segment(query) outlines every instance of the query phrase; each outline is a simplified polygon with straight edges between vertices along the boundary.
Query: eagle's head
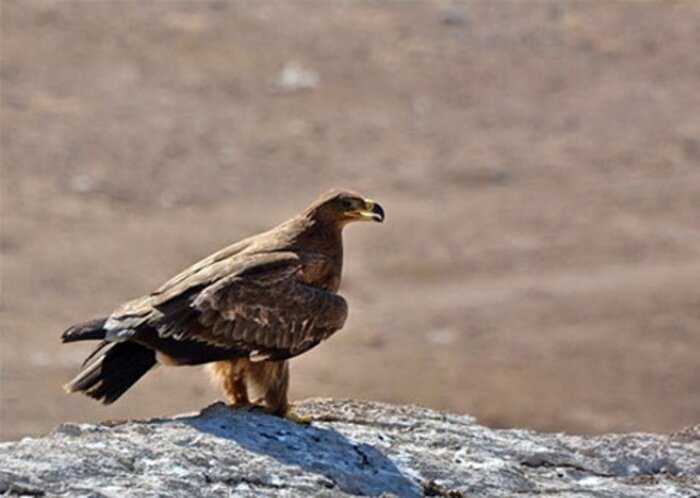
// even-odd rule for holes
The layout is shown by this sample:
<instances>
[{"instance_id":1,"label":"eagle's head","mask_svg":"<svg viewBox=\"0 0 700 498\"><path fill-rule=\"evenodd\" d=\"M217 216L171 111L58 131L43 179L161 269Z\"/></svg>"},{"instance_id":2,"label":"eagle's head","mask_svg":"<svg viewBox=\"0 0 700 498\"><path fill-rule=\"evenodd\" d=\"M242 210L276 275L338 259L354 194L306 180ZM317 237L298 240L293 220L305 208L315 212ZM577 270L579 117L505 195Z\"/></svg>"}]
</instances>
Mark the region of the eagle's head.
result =
<instances>
[{"instance_id":1,"label":"eagle's head","mask_svg":"<svg viewBox=\"0 0 700 498\"><path fill-rule=\"evenodd\" d=\"M306 216L316 220L336 225L341 227L350 222L355 221L364 221L383 222L385 217L384 210L379 204L372 200L365 198L356 192L350 190L340 189L333 189L321 195L306 211Z\"/></svg>"}]
</instances>

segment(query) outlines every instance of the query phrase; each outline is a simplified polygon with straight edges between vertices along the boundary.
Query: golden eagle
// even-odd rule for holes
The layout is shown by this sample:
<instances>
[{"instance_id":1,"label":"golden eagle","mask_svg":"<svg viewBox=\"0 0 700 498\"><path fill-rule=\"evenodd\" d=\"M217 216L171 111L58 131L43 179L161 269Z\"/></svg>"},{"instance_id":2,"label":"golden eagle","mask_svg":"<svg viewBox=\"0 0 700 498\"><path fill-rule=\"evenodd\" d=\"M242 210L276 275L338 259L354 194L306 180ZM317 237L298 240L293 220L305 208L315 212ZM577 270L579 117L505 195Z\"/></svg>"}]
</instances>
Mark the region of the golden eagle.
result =
<instances>
[{"instance_id":1,"label":"golden eagle","mask_svg":"<svg viewBox=\"0 0 700 498\"><path fill-rule=\"evenodd\" d=\"M345 299L337 293L340 284L343 255L342 228L351 221L384 221L384 211L380 205L351 191L334 189L322 195L301 213L272 229L228 246L188 268L151 293L121 305L109 316L73 326L62 334L63 343L95 339L102 341L85 361L82 370L65 388L70 392L81 392L106 404L112 403L158 363L170 365L194 365L211 363L212 376L222 383L225 394L232 407L250 407L249 388L259 396L253 401L266 412L296 418L288 409L287 392L289 379L288 360L307 351L329 337L344 325L348 309Z\"/></svg>"}]
</instances>

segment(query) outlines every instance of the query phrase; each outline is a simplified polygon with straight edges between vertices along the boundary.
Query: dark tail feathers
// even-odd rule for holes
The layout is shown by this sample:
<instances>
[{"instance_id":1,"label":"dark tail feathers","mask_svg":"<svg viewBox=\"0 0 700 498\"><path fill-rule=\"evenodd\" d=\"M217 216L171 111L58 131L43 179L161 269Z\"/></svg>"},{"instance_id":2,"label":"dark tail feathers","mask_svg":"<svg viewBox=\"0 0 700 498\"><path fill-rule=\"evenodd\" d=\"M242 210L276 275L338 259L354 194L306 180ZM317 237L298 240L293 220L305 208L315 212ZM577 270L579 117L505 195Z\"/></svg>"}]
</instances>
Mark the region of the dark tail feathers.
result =
<instances>
[{"instance_id":1,"label":"dark tail feathers","mask_svg":"<svg viewBox=\"0 0 700 498\"><path fill-rule=\"evenodd\" d=\"M63 387L69 392L81 392L105 404L111 404L116 400L153 367L156 363L155 351L139 344L132 342L107 343L103 341L93 355L100 353L97 357L85 367L78 376ZM73 327L64 333L63 338L64 342L104 337L104 333L98 320ZM96 335L96 326L103 332L101 336Z\"/></svg>"},{"instance_id":2,"label":"dark tail feathers","mask_svg":"<svg viewBox=\"0 0 700 498\"><path fill-rule=\"evenodd\" d=\"M95 319L75 325L66 330L62 335L62 342L66 343L85 340L89 340L104 339L106 331L103 328L107 318L98 318L100 319Z\"/></svg>"}]
</instances>

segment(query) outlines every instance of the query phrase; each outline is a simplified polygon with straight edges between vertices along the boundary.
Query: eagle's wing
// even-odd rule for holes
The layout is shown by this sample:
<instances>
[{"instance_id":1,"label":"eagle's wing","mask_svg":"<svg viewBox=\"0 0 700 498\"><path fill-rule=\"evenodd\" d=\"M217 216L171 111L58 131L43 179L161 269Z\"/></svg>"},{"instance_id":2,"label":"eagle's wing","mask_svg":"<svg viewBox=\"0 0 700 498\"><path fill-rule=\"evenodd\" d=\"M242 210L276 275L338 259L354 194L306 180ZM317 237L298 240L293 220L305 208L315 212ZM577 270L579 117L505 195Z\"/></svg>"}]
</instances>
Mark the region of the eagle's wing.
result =
<instances>
[{"instance_id":1,"label":"eagle's wing","mask_svg":"<svg viewBox=\"0 0 700 498\"><path fill-rule=\"evenodd\" d=\"M260 236L248 238L224 248L194 264L169 280L151 294L151 296L162 296L158 299L165 300L170 296L181 293L184 287L190 287L211 281L225 272L235 271L231 264L239 263L244 264L245 258L236 258L240 253L254 244L256 239L261 237Z\"/></svg>"},{"instance_id":2,"label":"eagle's wing","mask_svg":"<svg viewBox=\"0 0 700 498\"><path fill-rule=\"evenodd\" d=\"M229 350L235 350L256 360L289 358L308 350L342 327L347 315L347 303L341 296L303 283L299 280L302 264L298 255L290 252L272 252L255 254L222 262L218 261L196 273L194 282L185 279L165 292L149 296L142 302L133 302L133 306L121 309L119 313L110 317L107 326L118 331L115 338L139 340L139 332L144 328L155 330L160 339L168 338L185 343L194 341Z\"/></svg>"}]
</instances>

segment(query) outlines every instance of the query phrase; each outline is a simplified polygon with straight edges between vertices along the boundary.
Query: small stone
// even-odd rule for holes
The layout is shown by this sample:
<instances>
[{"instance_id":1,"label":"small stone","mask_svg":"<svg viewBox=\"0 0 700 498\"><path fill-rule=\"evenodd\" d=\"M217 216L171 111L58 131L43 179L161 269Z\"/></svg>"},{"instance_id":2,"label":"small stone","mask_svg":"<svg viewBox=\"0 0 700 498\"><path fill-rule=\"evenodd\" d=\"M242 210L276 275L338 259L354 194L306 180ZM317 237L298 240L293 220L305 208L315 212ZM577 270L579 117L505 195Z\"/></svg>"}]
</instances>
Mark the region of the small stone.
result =
<instances>
[{"instance_id":1,"label":"small stone","mask_svg":"<svg viewBox=\"0 0 700 498\"><path fill-rule=\"evenodd\" d=\"M269 89L275 93L289 94L316 89L320 82L320 77L317 71L311 68L305 67L298 61L289 61L284 66L279 75L274 80L269 83Z\"/></svg>"},{"instance_id":2,"label":"small stone","mask_svg":"<svg viewBox=\"0 0 700 498\"><path fill-rule=\"evenodd\" d=\"M454 5L447 8L441 13L440 18L440 23L446 26L464 26L468 24L468 15L466 9L456 5Z\"/></svg>"},{"instance_id":3,"label":"small stone","mask_svg":"<svg viewBox=\"0 0 700 498\"><path fill-rule=\"evenodd\" d=\"M454 330L450 329L439 329L428 332L425 336L425 340L430 343L438 345L448 345L454 343L458 337L458 333Z\"/></svg>"},{"instance_id":4,"label":"small stone","mask_svg":"<svg viewBox=\"0 0 700 498\"><path fill-rule=\"evenodd\" d=\"M98 179L92 175L87 173L80 173L72 176L69 181L69 187L71 191L78 193L88 193L96 191L100 189L100 183Z\"/></svg>"}]
</instances>

